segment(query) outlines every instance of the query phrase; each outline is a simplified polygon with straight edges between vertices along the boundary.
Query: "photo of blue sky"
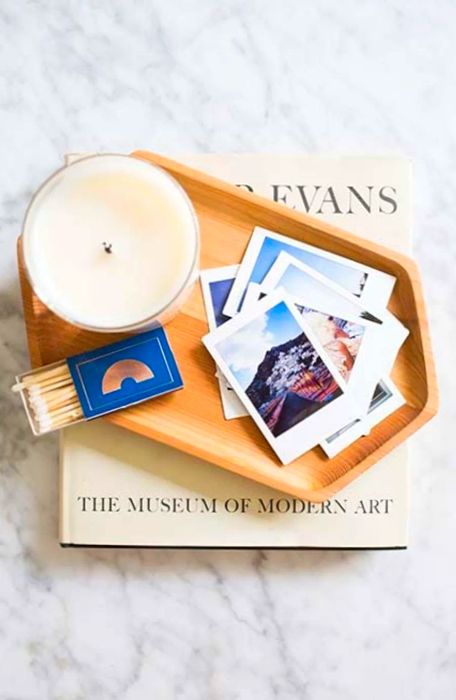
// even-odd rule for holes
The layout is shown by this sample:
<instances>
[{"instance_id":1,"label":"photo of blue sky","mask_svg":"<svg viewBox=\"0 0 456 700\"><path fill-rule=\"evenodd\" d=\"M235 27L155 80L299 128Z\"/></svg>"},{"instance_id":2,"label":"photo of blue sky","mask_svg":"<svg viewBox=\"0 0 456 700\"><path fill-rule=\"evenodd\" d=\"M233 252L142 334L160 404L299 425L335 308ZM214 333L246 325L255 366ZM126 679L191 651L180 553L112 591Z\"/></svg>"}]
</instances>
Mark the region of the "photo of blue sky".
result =
<instances>
[{"instance_id":1,"label":"photo of blue sky","mask_svg":"<svg viewBox=\"0 0 456 700\"><path fill-rule=\"evenodd\" d=\"M261 283L281 251L288 253L339 284L352 294L360 295L367 277L365 273L339 262L330 260L317 254L298 248L291 243L287 243L265 236L248 282Z\"/></svg>"},{"instance_id":2,"label":"photo of blue sky","mask_svg":"<svg viewBox=\"0 0 456 700\"><path fill-rule=\"evenodd\" d=\"M359 317L361 310L357 303L349 298L344 297L321 281L313 277L306 271L301 269L291 262L285 269L282 275L277 282L276 286L310 307L320 311L328 311L332 313L336 310L336 314L342 317L345 313L348 317Z\"/></svg>"},{"instance_id":3,"label":"photo of blue sky","mask_svg":"<svg viewBox=\"0 0 456 700\"><path fill-rule=\"evenodd\" d=\"M231 279L213 281L209 283L209 288L217 327L229 320L229 317L224 315L222 311L232 287L235 278L230 278Z\"/></svg>"},{"instance_id":4,"label":"photo of blue sky","mask_svg":"<svg viewBox=\"0 0 456 700\"><path fill-rule=\"evenodd\" d=\"M292 315L285 302L280 302L273 307L248 323L229 337L222 340L217 344L217 349L233 373L243 389L247 388L254 377L258 367L264 358L267 351L276 346L295 338L303 332L301 327Z\"/></svg>"}]
</instances>

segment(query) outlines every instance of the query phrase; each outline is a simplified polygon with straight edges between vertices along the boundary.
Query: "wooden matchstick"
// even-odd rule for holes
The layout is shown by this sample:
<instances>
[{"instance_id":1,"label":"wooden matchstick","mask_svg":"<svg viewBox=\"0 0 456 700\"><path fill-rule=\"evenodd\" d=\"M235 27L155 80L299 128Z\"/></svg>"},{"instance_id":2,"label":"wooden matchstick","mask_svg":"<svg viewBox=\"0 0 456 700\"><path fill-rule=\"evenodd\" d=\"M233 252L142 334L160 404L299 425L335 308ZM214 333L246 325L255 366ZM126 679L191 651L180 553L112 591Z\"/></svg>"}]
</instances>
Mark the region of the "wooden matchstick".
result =
<instances>
[{"instance_id":1,"label":"wooden matchstick","mask_svg":"<svg viewBox=\"0 0 456 700\"><path fill-rule=\"evenodd\" d=\"M13 391L22 391L29 406L39 433L47 432L70 424L84 417L81 405L68 366L64 360L56 366L27 374L13 387Z\"/></svg>"}]
</instances>

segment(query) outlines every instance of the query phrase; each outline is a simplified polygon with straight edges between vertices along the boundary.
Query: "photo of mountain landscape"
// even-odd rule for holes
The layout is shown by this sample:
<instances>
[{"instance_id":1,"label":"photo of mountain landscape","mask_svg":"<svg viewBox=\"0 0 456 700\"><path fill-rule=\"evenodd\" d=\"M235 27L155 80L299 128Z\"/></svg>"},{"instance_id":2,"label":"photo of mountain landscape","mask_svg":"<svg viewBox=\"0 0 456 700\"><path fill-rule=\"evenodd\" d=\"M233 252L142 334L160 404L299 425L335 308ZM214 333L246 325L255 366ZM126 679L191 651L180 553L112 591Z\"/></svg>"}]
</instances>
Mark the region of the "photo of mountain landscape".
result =
<instances>
[{"instance_id":1,"label":"photo of mountain landscape","mask_svg":"<svg viewBox=\"0 0 456 700\"><path fill-rule=\"evenodd\" d=\"M329 370L311 344L304 333L300 333L297 337L279 346L274 346L267 352L246 392L274 436L278 436L293 426L307 418L342 393Z\"/></svg>"},{"instance_id":2,"label":"photo of mountain landscape","mask_svg":"<svg viewBox=\"0 0 456 700\"><path fill-rule=\"evenodd\" d=\"M271 433L276 437L303 421L343 393L332 373L285 303L280 302L260 315L254 318L235 333L219 342L217 348Z\"/></svg>"}]
</instances>

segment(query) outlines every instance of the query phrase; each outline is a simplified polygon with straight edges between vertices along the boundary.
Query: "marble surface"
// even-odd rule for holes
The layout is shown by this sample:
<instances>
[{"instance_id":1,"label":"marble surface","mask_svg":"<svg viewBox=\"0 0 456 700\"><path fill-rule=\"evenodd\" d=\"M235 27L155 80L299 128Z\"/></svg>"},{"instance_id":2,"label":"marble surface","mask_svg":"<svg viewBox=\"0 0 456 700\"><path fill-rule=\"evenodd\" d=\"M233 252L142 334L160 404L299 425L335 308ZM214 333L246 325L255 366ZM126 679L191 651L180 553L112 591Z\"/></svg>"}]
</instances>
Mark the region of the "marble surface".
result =
<instances>
[{"instance_id":1,"label":"marble surface","mask_svg":"<svg viewBox=\"0 0 456 700\"><path fill-rule=\"evenodd\" d=\"M451 303L456 298L454 199L456 188L456 140L454 62L456 6L449 0L436 3L391 1L253 2L196 0L139 3L2 0L0 11L0 132L3 167L0 172L0 403L0 698L58 698L179 698L356 700L453 698L456 686L455 487L452 435L455 423L456 374L453 370L456 331ZM28 363L15 267L15 240L29 195L68 151L127 151L139 146L170 152L215 151L269 151L323 153L404 154L415 160L415 250L423 272L442 392L441 414L412 441L412 504L410 549L402 552L169 552L60 549L57 543L57 438L33 439L9 390L12 375Z\"/></svg>"}]
</instances>

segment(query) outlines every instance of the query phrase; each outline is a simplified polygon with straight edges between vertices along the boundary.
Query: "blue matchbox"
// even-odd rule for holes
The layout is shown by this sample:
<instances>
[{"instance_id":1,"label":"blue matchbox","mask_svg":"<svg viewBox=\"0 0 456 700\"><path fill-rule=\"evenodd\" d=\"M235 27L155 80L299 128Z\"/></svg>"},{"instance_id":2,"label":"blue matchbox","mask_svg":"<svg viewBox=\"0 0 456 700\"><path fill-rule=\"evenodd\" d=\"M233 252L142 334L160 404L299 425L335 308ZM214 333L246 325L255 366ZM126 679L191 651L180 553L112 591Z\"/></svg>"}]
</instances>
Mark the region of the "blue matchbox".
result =
<instances>
[{"instance_id":1,"label":"blue matchbox","mask_svg":"<svg viewBox=\"0 0 456 700\"><path fill-rule=\"evenodd\" d=\"M67 364L71 374L85 418L90 419L184 387L183 382L176 362L163 328L159 328L119 341L115 343L67 358Z\"/></svg>"},{"instance_id":2,"label":"blue matchbox","mask_svg":"<svg viewBox=\"0 0 456 700\"><path fill-rule=\"evenodd\" d=\"M62 428L82 420L89 420L106 414L182 388L183 382L175 359L164 330L160 327L93 350L91 350L17 376L13 390L20 393L30 424L35 435L39 435Z\"/></svg>"}]
</instances>

